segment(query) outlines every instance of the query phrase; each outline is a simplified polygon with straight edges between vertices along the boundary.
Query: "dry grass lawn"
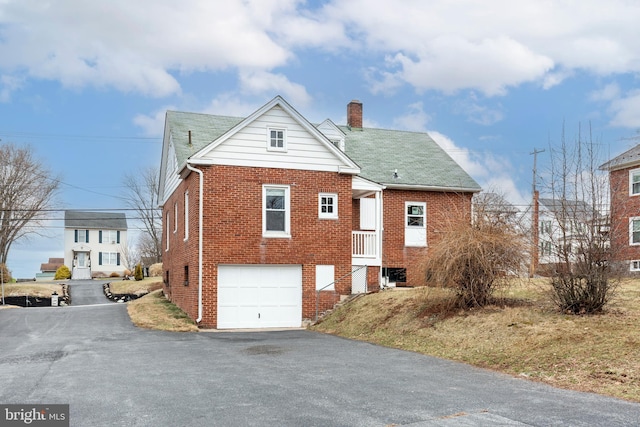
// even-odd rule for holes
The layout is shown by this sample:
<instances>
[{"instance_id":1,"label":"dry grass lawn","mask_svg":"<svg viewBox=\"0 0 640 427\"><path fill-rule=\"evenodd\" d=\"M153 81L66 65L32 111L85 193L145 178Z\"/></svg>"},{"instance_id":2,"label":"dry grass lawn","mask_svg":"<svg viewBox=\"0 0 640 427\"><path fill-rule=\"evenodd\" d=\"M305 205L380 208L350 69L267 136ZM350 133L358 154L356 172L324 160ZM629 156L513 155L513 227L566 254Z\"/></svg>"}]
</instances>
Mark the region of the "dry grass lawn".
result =
<instances>
[{"instance_id":1,"label":"dry grass lawn","mask_svg":"<svg viewBox=\"0 0 640 427\"><path fill-rule=\"evenodd\" d=\"M122 294L141 295L162 288L162 278L158 277L147 277L140 281L132 280L126 280L118 279L114 280L109 283L110 289L113 294Z\"/></svg>"},{"instance_id":2,"label":"dry grass lawn","mask_svg":"<svg viewBox=\"0 0 640 427\"><path fill-rule=\"evenodd\" d=\"M161 289L158 289L145 296L130 302L127 305L128 312L131 319L134 324L139 327L158 330L181 332L193 332L198 331L198 328L192 320L179 308L165 298Z\"/></svg>"},{"instance_id":3,"label":"dry grass lawn","mask_svg":"<svg viewBox=\"0 0 640 427\"><path fill-rule=\"evenodd\" d=\"M4 284L5 296L29 296L50 298L54 291L61 296L62 292L62 284L39 284L32 282L27 282L23 283L18 283Z\"/></svg>"},{"instance_id":4,"label":"dry grass lawn","mask_svg":"<svg viewBox=\"0 0 640 427\"><path fill-rule=\"evenodd\" d=\"M563 315L552 305L548 295L548 282L543 280L517 282L502 296L504 304L468 311L446 310L452 295L447 290L435 288L401 289L385 291L361 297L337 309L321 323L313 327L315 330L458 361L547 383L559 387L604 394L640 403L640 280L624 281L618 288L615 297L603 314L588 316Z\"/></svg>"}]
</instances>

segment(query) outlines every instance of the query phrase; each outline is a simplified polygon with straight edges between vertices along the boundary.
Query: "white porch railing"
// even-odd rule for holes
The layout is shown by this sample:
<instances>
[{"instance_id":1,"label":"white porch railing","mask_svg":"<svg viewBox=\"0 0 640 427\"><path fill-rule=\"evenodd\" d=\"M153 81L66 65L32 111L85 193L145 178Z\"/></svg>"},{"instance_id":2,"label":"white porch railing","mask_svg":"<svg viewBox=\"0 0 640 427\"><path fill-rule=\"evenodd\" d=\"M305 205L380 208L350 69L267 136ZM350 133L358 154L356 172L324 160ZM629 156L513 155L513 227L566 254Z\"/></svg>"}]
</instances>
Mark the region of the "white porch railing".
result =
<instances>
[{"instance_id":1,"label":"white porch railing","mask_svg":"<svg viewBox=\"0 0 640 427\"><path fill-rule=\"evenodd\" d=\"M352 231L352 257L365 257L369 258L378 256L377 232L373 231Z\"/></svg>"}]
</instances>

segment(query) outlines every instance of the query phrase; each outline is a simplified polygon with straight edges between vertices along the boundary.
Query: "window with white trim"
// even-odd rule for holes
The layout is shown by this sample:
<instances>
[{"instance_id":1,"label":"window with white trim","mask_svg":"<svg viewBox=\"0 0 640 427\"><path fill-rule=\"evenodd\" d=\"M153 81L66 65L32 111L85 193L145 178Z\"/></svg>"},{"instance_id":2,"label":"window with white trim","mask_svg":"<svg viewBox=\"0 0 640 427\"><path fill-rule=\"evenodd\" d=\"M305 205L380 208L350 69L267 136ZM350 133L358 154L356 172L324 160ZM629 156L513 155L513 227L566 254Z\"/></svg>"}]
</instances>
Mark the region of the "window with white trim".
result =
<instances>
[{"instance_id":1,"label":"window with white trim","mask_svg":"<svg viewBox=\"0 0 640 427\"><path fill-rule=\"evenodd\" d=\"M426 233L426 202L405 202L405 246L427 246Z\"/></svg>"},{"instance_id":2,"label":"window with white trim","mask_svg":"<svg viewBox=\"0 0 640 427\"><path fill-rule=\"evenodd\" d=\"M170 228L170 215L167 211L165 224L166 234L166 249L164 250L168 251L169 250L169 246Z\"/></svg>"},{"instance_id":3,"label":"window with white trim","mask_svg":"<svg viewBox=\"0 0 640 427\"><path fill-rule=\"evenodd\" d=\"M99 234L100 234L99 239L99 243L110 244L114 244L119 243L119 239L118 232L115 230L101 230Z\"/></svg>"},{"instance_id":4,"label":"window with white trim","mask_svg":"<svg viewBox=\"0 0 640 427\"><path fill-rule=\"evenodd\" d=\"M552 245L550 241L541 241L540 244L540 255L543 256L551 256L552 252Z\"/></svg>"},{"instance_id":5,"label":"window with white trim","mask_svg":"<svg viewBox=\"0 0 640 427\"><path fill-rule=\"evenodd\" d=\"M173 233L176 233L178 229L178 219L177 221L178 215L178 202L174 203L174 226Z\"/></svg>"},{"instance_id":6,"label":"window with white trim","mask_svg":"<svg viewBox=\"0 0 640 427\"><path fill-rule=\"evenodd\" d=\"M184 194L184 241L188 240L189 232L189 193L187 190Z\"/></svg>"},{"instance_id":7,"label":"window with white trim","mask_svg":"<svg viewBox=\"0 0 640 427\"><path fill-rule=\"evenodd\" d=\"M118 265L120 264L119 255L117 252L100 252L99 255L99 265Z\"/></svg>"},{"instance_id":8,"label":"window with white trim","mask_svg":"<svg viewBox=\"0 0 640 427\"><path fill-rule=\"evenodd\" d=\"M634 169L629 171L629 193L631 196L640 195L640 169Z\"/></svg>"},{"instance_id":9,"label":"window with white trim","mask_svg":"<svg viewBox=\"0 0 640 427\"><path fill-rule=\"evenodd\" d=\"M338 198L337 194L333 193L319 193L319 218L331 218L333 219L338 218L338 205L337 207Z\"/></svg>"},{"instance_id":10,"label":"window with white trim","mask_svg":"<svg viewBox=\"0 0 640 427\"><path fill-rule=\"evenodd\" d=\"M267 131L268 140L268 144L267 149L271 151L286 151L287 147L286 140L286 129L282 128L268 128Z\"/></svg>"},{"instance_id":11,"label":"window with white trim","mask_svg":"<svg viewBox=\"0 0 640 427\"><path fill-rule=\"evenodd\" d=\"M640 260L633 260L631 261L630 262L630 271L640 271Z\"/></svg>"},{"instance_id":12,"label":"window with white trim","mask_svg":"<svg viewBox=\"0 0 640 427\"><path fill-rule=\"evenodd\" d=\"M267 237L290 237L290 207L289 186L267 185L263 185L263 235Z\"/></svg>"},{"instance_id":13,"label":"window with white trim","mask_svg":"<svg viewBox=\"0 0 640 427\"><path fill-rule=\"evenodd\" d=\"M630 217L629 220L629 245L640 245L640 217Z\"/></svg>"},{"instance_id":14,"label":"window with white trim","mask_svg":"<svg viewBox=\"0 0 640 427\"><path fill-rule=\"evenodd\" d=\"M89 230L84 229L77 229L79 230L75 230L75 239L74 239L76 243L89 243Z\"/></svg>"}]
</instances>

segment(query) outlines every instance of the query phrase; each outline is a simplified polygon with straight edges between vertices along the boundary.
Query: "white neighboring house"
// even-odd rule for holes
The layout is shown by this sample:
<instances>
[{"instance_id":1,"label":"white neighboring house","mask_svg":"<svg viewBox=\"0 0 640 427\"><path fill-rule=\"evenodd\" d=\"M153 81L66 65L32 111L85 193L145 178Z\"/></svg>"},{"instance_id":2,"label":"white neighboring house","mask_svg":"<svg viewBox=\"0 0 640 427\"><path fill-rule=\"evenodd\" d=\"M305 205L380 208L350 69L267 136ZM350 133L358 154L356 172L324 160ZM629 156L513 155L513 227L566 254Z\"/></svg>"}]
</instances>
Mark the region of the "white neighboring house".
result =
<instances>
[{"instance_id":1,"label":"white neighboring house","mask_svg":"<svg viewBox=\"0 0 640 427\"><path fill-rule=\"evenodd\" d=\"M127 248L127 221L124 213L102 212L91 212L67 210L65 214L64 249L64 259L65 265L72 269L72 279L89 279L102 276L107 277L115 272L122 276L125 269L124 264L123 248Z\"/></svg>"},{"instance_id":2,"label":"white neighboring house","mask_svg":"<svg viewBox=\"0 0 640 427\"><path fill-rule=\"evenodd\" d=\"M575 261L575 254L579 252L580 245L589 241L594 221L592 209L587 203L580 201L563 200L547 198L539 198L539 204L539 264L555 264L563 261L561 255L565 253L569 256L570 263Z\"/></svg>"}]
</instances>

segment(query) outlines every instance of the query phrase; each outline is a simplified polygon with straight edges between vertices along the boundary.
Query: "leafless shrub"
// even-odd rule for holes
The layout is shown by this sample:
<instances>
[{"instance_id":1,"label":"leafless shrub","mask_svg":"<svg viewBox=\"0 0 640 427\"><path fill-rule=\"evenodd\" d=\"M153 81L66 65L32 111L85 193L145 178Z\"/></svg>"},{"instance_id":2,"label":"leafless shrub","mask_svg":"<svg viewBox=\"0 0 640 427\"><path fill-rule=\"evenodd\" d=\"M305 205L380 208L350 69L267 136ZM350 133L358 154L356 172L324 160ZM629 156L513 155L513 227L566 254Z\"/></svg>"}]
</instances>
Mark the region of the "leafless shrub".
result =
<instances>
[{"instance_id":1,"label":"leafless shrub","mask_svg":"<svg viewBox=\"0 0 640 427\"><path fill-rule=\"evenodd\" d=\"M474 222L462 220L451 224L438 241L431 247L427 265L427 280L442 286L454 288L457 293L457 305L464 308L485 306L492 303L494 291L508 284L508 277L517 274L523 269L527 255L527 244L520 233L515 232L515 228L489 215L476 216Z\"/></svg>"},{"instance_id":2,"label":"leafless shrub","mask_svg":"<svg viewBox=\"0 0 640 427\"><path fill-rule=\"evenodd\" d=\"M553 220L546 237L549 241L549 260L553 261L552 278L552 298L558 308L564 312L576 314L587 314L600 312L611 298L615 290L617 282L614 272L610 265L612 254L609 242L610 234L609 226L610 222L606 210L608 197L606 175L598 172L598 165L602 163L600 144L594 143L590 134L584 139L579 126L577 137L571 145L567 143L563 129L560 147L551 147L551 168L547 184L547 191L552 197L548 203L552 206Z\"/></svg>"}]
</instances>

